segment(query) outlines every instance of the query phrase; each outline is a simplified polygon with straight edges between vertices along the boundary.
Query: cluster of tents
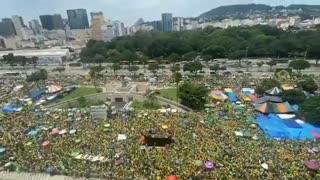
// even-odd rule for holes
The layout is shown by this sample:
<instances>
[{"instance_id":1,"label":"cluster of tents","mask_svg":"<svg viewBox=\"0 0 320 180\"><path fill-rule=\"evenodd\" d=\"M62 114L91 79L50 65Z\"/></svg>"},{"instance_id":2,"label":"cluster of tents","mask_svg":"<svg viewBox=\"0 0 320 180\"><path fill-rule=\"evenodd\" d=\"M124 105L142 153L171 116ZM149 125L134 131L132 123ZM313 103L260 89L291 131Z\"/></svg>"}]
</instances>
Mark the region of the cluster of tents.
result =
<instances>
[{"instance_id":1,"label":"cluster of tents","mask_svg":"<svg viewBox=\"0 0 320 180\"><path fill-rule=\"evenodd\" d=\"M275 87L271 89L266 91L263 97L258 98L254 101L255 105L255 109L260 112L266 114L273 113L280 114L293 113L297 111L296 107L291 105L287 102L283 102L281 95L282 91L282 90L277 87Z\"/></svg>"},{"instance_id":2,"label":"cluster of tents","mask_svg":"<svg viewBox=\"0 0 320 180\"><path fill-rule=\"evenodd\" d=\"M5 113L13 113L21 111L24 107L33 105L37 106L41 105L45 103L51 103L58 99L60 94L68 94L74 91L76 88L73 86L68 87L64 88L60 86L54 85L50 85L52 86L47 86L46 88L40 89L34 92L29 96L19 99L19 102L16 102L15 105L8 105L3 107L2 110ZM16 92L20 90L24 86L17 86L17 88L14 88L13 91Z\"/></svg>"}]
</instances>

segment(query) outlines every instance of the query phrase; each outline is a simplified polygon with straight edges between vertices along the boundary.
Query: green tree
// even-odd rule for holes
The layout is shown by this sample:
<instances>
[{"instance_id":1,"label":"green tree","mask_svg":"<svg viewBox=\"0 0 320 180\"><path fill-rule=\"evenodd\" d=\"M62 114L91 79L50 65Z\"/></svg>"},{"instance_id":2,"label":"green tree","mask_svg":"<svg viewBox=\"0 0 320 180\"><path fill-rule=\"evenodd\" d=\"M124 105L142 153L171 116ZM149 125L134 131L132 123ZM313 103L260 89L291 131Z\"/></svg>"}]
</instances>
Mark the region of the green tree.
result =
<instances>
[{"instance_id":1,"label":"green tree","mask_svg":"<svg viewBox=\"0 0 320 180\"><path fill-rule=\"evenodd\" d=\"M94 58L94 62L100 64L101 65L104 61L105 63L105 57L104 56L100 54L96 54Z\"/></svg>"},{"instance_id":2,"label":"green tree","mask_svg":"<svg viewBox=\"0 0 320 180\"><path fill-rule=\"evenodd\" d=\"M215 73L220 69L220 65L218 64L214 64L214 65L209 67L210 70L215 72Z\"/></svg>"},{"instance_id":3,"label":"green tree","mask_svg":"<svg viewBox=\"0 0 320 180\"><path fill-rule=\"evenodd\" d=\"M133 75L136 76L136 72L140 69L139 68L138 66L129 66L128 69L132 74L133 71Z\"/></svg>"},{"instance_id":4,"label":"green tree","mask_svg":"<svg viewBox=\"0 0 320 180\"><path fill-rule=\"evenodd\" d=\"M178 89L178 96L181 101L181 105L182 104L195 110L202 110L206 101L205 97L207 96L207 88L204 86L189 82L185 82L185 83L181 85Z\"/></svg>"},{"instance_id":5,"label":"green tree","mask_svg":"<svg viewBox=\"0 0 320 180\"><path fill-rule=\"evenodd\" d=\"M48 78L48 74L46 70L45 69L41 69L37 71L32 73L31 75L27 76L27 79L25 79L29 82L36 82L38 89L39 87L39 81L44 81Z\"/></svg>"},{"instance_id":6,"label":"green tree","mask_svg":"<svg viewBox=\"0 0 320 180\"><path fill-rule=\"evenodd\" d=\"M207 63L212 59L212 56L210 55L205 55L201 57L203 58L202 59Z\"/></svg>"},{"instance_id":7,"label":"green tree","mask_svg":"<svg viewBox=\"0 0 320 180\"><path fill-rule=\"evenodd\" d=\"M306 122L316 125L320 125L320 105L319 107L320 101L320 97L314 97L305 101L301 104L299 108L299 112L304 116Z\"/></svg>"},{"instance_id":8,"label":"green tree","mask_svg":"<svg viewBox=\"0 0 320 180\"><path fill-rule=\"evenodd\" d=\"M145 94L146 99L147 99L144 104L146 106L151 108L149 109L154 109L158 107L159 105L158 100L156 96L158 95L156 94L160 94L156 91L153 91L149 89L148 89Z\"/></svg>"},{"instance_id":9,"label":"green tree","mask_svg":"<svg viewBox=\"0 0 320 180\"><path fill-rule=\"evenodd\" d=\"M200 63L202 62L197 61L194 61L186 63L183 67L183 71L188 71L192 73L196 76L198 71L201 71L203 67L204 66Z\"/></svg>"},{"instance_id":10,"label":"green tree","mask_svg":"<svg viewBox=\"0 0 320 180\"><path fill-rule=\"evenodd\" d=\"M153 73L154 77L159 69L159 65L157 64L151 64L148 66L148 70Z\"/></svg>"},{"instance_id":11,"label":"green tree","mask_svg":"<svg viewBox=\"0 0 320 180\"><path fill-rule=\"evenodd\" d=\"M258 95L263 95L265 92L266 91L272 88L276 87L280 88L281 87L281 83L278 80L274 79L264 79L264 81L263 79L257 87L255 91Z\"/></svg>"},{"instance_id":12,"label":"green tree","mask_svg":"<svg viewBox=\"0 0 320 180\"><path fill-rule=\"evenodd\" d=\"M313 93L318 90L318 86L316 82L311 78L307 78L306 80L302 81L301 80L298 84L298 86L301 88L305 91L312 93Z\"/></svg>"},{"instance_id":13,"label":"green tree","mask_svg":"<svg viewBox=\"0 0 320 180\"><path fill-rule=\"evenodd\" d=\"M182 79L182 74L178 72L174 72L172 76L173 76L173 79L175 83L179 83Z\"/></svg>"},{"instance_id":14,"label":"green tree","mask_svg":"<svg viewBox=\"0 0 320 180\"><path fill-rule=\"evenodd\" d=\"M4 59L6 63L10 65L13 70L14 66L16 66L17 61L14 55L12 54L14 53L10 53L7 55L3 55L3 59Z\"/></svg>"},{"instance_id":15,"label":"green tree","mask_svg":"<svg viewBox=\"0 0 320 180\"><path fill-rule=\"evenodd\" d=\"M239 67L241 67L241 60L245 57L245 53L246 54L244 50L239 50L228 54L228 59L231 60L237 60L238 62Z\"/></svg>"},{"instance_id":16,"label":"green tree","mask_svg":"<svg viewBox=\"0 0 320 180\"><path fill-rule=\"evenodd\" d=\"M36 68L36 67L38 63L38 57L36 56L32 56L31 59L31 63L32 63L34 68Z\"/></svg>"},{"instance_id":17,"label":"green tree","mask_svg":"<svg viewBox=\"0 0 320 180\"><path fill-rule=\"evenodd\" d=\"M52 69L52 72L59 72L59 74L60 74L65 71L65 67L59 67Z\"/></svg>"},{"instance_id":18,"label":"green tree","mask_svg":"<svg viewBox=\"0 0 320 180\"><path fill-rule=\"evenodd\" d=\"M282 92L283 100L283 101L287 101L291 104L300 104L304 102L306 98L306 97L303 92L299 90L294 89L292 90L287 90Z\"/></svg>"},{"instance_id":19,"label":"green tree","mask_svg":"<svg viewBox=\"0 0 320 180\"><path fill-rule=\"evenodd\" d=\"M256 63L259 69L263 66L264 62L262 61L260 62L258 62Z\"/></svg>"},{"instance_id":20,"label":"green tree","mask_svg":"<svg viewBox=\"0 0 320 180\"><path fill-rule=\"evenodd\" d=\"M113 63L112 68L112 69L114 73L115 74L117 73L115 72L121 69L121 66L117 63Z\"/></svg>"},{"instance_id":21,"label":"green tree","mask_svg":"<svg viewBox=\"0 0 320 180\"><path fill-rule=\"evenodd\" d=\"M270 69L271 72L272 68L272 67L277 65L277 62L274 60L272 60L268 62L265 64L269 65Z\"/></svg>"},{"instance_id":22,"label":"green tree","mask_svg":"<svg viewBox=\"0 0 320 180\"><path fill-rule=\"evenodd\" d=\"M78 98L78 100L77 100L80 107L83 108L87 107L88 103L85 97L81 96L83 97Z\"/></svg>"},{"instance_id":23,"label":"green tree","mask_svg":"<svg viewBox=\"0 0 320 180\"><path fill-rule=\"evenodd\" d=\"M193 51L192 51L190 52L189 52L183 55L183 59L187 61L191 61L195 60L195 59L197 55L197 53Z\"/></svg>"},{"instance_id":24,"label":"green tree","mask_svg":"<svg viewBox=\"0 0 320 180\"><path fill-rule=\"evenodd\" d=\"M308 68L310 68L310 66L311 66L309 62L304 60L293 60L295 61L291 61L289 65L289 67L294 68L292 69L298 70L296 71L300 74L302 72L300 71Z\"/></svg>"},{"instance_id":25,"label":"green tree","mask_svg":"<svg viewBox=\"0 0 320 180\"><path fill-rule=\"evenodd\" d=\"M180 61L181 59L181 58L178 54L175 53L171 54L168 58L169 61L170 59L170 62L174 63Z\"/></svg>"},{"instance_id":26,"label":"green tree","mask_svg":"<svg viewBox=\"0 0 320 180\"><path fill-rule=\"evenodd\" d=\"M177 72L178 70L179 72L181 68L177 65L174 65L170 67L170 71L173 73Z\"/></svg>"},{"instance_id":27,"label":"green tree","mask_svg":"<svg viewBox=\"0 0 320 180\"><path fill-rule=\"evenodd\" d=\"M143 63L143 64L144 69L149 59L147 56L142 55L138 57L138 60Z\"/></svg>"},{"instance_id":28,"label":"green tree","mask_svg":"<svg viewBox=\"0 0 320 180\"><path fill-rule=\"evenodd\" d=\"M96 76L100 76L100 74L105 68L103 66L99 65L98 66L94 66L90 68L90 71L94 71L96 74Z\"/></svg>"}]
</instances>

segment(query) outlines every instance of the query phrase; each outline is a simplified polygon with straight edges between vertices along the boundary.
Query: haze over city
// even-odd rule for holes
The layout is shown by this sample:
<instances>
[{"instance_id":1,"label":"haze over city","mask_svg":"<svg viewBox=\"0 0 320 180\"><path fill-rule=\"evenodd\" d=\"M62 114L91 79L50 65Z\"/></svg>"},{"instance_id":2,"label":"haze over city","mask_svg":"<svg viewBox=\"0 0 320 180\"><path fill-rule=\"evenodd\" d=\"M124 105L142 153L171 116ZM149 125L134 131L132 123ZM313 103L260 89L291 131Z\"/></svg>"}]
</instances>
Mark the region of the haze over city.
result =
<instances>
[{"instance_id":1,"label":"haze over city","mask_svg":"<svg viewBox=\"0 0 320 180\"><path fill-rule=\"evenodd\" d=\"M320 0L270 0L266 1L260 0L202 0L198 1L190 0L92 0L36 0L2 0L0 8L0 18L9 17L13 15L20 15L27 21L32 19L39 18L39 15L46 14L60 14L64 17L66 17L66 9L85 8L88 12L97 11L102 11L107 18L119 20L123 22L127 25L132 25L141 17L148 21L160 19L160 14L164 12L170 12L174 14L174 16L191 17L199 16L200 14L217 7L225 5L254 3L257 4L265 4L275 6L279 5L302 4L320 4Z\"/></svg>"}]
</instances>

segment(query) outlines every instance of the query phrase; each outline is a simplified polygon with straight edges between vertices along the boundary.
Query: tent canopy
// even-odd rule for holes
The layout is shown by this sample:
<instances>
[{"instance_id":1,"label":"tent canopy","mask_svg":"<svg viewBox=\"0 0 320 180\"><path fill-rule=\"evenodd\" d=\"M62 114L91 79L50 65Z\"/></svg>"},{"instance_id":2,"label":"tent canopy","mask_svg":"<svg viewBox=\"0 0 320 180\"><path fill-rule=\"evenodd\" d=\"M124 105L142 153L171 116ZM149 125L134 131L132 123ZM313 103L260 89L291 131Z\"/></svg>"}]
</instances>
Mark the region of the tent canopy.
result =
<instances>
[{"instance_id":1,"label":"tent canopy","mask_svg":"<svg viewBox=\"0 0 320 180\"><path fill-rule=\"evenodd\" d=\"M50 93L54 93L58 92L62 90L62 87L60 86L54 85L52 85L48 87L47 91Z\"/></svg>"},{"instance_id":2,"label":"tent canopy","mask_svg":"<svg viewBox=\"0 0 320 180\"><path fill-rule=\"evenodd\" d=\"M274 88L267 90L266 93L270 95L277 96L275 95L280 95L281 93L281 89L277 88L279 87L274 87Z\"/></svg>"},{"instance_id":3,"label":"tent canopy","mask_svg":"<svg viewBox=\"0 0 320 180\"><path fill-rule=\"evenodd\" d=\"M6 106L2 108L2 111L5 113L12 113L21 111L23 109L20 107L10 106Z\"/></svg>"},{"instance_id":4,"label":"tent canopy","mask_svg":"<svg viewBox=\"0 0 320 180\"><path fill-rule=\"evenodd\" d=\"M45 90L39 90L35 92L34 91L31 95L31 98L36 100L40 99L43 94L45 94Z\"/></svg>"},{"instance_id":5,"label":"tent canopy","mask_svg":"<svg viewBox=\"0 0 320 180\"><path fill-rule=\"evenodd\" d=\"M264 96L260 98L259 98L254 101L256 104L261 104L267 102L279 103L283 102L281 97L275 96Z\"/></svg>"},{"instance_id":6,"label":"tent canopy","mask_svg":"<svg viewBox=\"0 0 320 180\"><path fill-rule=\"evenodd\" d=\"M263 113L273 113L280 114L287 113L291 113L295 112L295 111L288 102L280 103L273 103L268 102L261 104L257 104L255 107L255 109Z\"/></svg>"}]
</instances>

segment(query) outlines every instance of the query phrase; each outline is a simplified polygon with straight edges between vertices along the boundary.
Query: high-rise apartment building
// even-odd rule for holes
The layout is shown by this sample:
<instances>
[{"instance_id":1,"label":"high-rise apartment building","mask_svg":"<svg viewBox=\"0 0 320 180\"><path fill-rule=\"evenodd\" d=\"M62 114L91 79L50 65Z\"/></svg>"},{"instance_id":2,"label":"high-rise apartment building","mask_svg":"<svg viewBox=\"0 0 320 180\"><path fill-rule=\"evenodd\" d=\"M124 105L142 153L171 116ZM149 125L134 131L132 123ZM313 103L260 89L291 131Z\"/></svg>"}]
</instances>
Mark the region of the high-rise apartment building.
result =
<instances>
[{"instance_id":1,"label":"high-rise apartment building","mask_svg":"<svg viewBox=\"0 0 320 180\"><path fill-rule=\"evenodd\" d=\"M69 21L69 25L71 29L85 29L89 28L89 25L87 13L86 9L73 9L71 10L67 10L68 19Z\"/></svg>"},{"instance_id":2,"label":"high-rise apartment building","mask_svg":"<svg viewBox=\"0 0 320 180\"><path fill-rule=\"evenodd\" d=\"M153 31L160 32L162 31L162 22L160 21L152 21L151 23L150 21L150 25L153 27Z\"/></svg>"},{"instance_id":3,"label":"high-rise apartment building","mask_svg":"<svg viewBox=\"0 0 320 180\"><path fill-rule=\"evenodd\" d=\"M7 37L16 35L16 31L12 20L11 18L3 18L1 22L0 23L0 36Z\"/></svg>"},{"instance_id":4,"label":"high-rise apartment building","mask_svg":"<svg viewBox=\"0 0 320 180\"><path fill-rule=\"evenodd\" d=\"M182 31L183 29L184 23L184 19L180 17L177 17L173 18L173 31Z\"/></svg>"},{"instance_id":5,"label":"high-rise apartment building","mask_svg":"<svg viewBox=\"0 0 320 180\"><path fill-rule=\"evenodd\" d=\"M41 15L40 18L43 29L51 30L56 29L64 29L64 27L61 15L60 14L57 14L53 15Z\"/></svg>"},{"instance_id":6,"label":"high-rise apartment building","mask_svg":"<svg viewBox=\"0 0 320 180\"><path fill-rule=\"evenodd\" d=\"M104 21L104 19L103 12L99 11L101 12L92 12L90 13L91 17L91 20L98 18L101 18L102 17Z\"/></svg>"},{"instance_id":7,"label":"high-rise apartment building","mask_svg":"<svg viewBox=\"0 0 320 180\"><path fill-rule=\"evenodd\" d=\"M24 33L24 28L26 28L26 25L25 25L21 16L16 16L16 15L12 17L12 22L13 20L14 27L18 36L22 39L28 39L28 36L27 38L25 31Z\"/></svg>"},{"instance_id":8,"label":"high-rise apartment building","mask_svg":"<svg viewBox=\"0 0 320 180\"><path fill-rule=\"evenodd\" d=\"M173 20L172 13L163 13L162 16L162 30L165 32L172 31L173 24Z\"/></svg>"},{"instance_id":9,"label":"high-rise apartment building","mask_svg":"<svg viewBox=\"0 0 320 180\"><path fill-rule=\"evenodd\" d=\"M105 20L102 12L92 12L91 15L91 27L92 25L91 30L92 38L93 40L102 41L104 36L103 37L103 32L102 27L105 23Z\"/></svg>"},{"instance_id":10,"label":"high-rise apartment building","mask_svg":"<svg viewBox=\"0 0 320 180\"><path fill-rule=\"evenodd\" d=\"M126 35L124 24L123 22L117 21L113 21L113 25L116 38L117 37L118 37Z\"/></svg>"},{"instance_id":11,"label":"high-rise apartment building","mask_svg":"<svg viewBox=\"0 0 320 180\"><path fill-rule=\"evenodd\" d=\"M29 21L29 26L35 35L40 34L42 29L42 28L38 20L36 19Z\"/></svg>"}]
</instances>

